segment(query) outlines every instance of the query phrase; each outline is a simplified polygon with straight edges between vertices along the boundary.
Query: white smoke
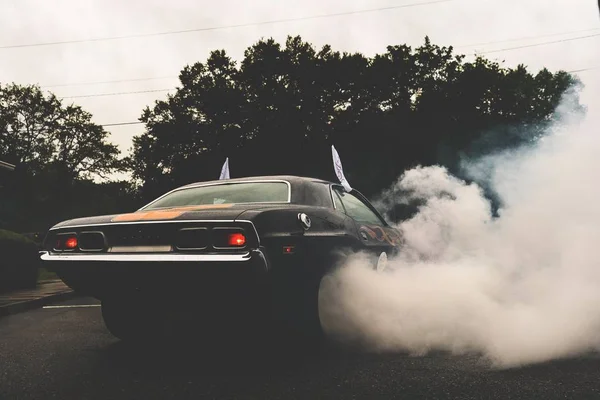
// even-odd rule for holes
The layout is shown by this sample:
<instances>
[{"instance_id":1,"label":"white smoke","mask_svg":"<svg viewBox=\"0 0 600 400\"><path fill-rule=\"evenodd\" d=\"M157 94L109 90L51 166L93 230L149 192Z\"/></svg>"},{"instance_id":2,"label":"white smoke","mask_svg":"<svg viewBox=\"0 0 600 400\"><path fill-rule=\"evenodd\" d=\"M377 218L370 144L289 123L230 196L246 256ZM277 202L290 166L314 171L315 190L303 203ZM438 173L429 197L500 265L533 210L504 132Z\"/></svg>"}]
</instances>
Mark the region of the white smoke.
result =
<instances>
[{"instance_id":1,"label":"white smoke","mask_svg":"<svg viewBox=\"0 0 600 400\"><path fill-rule=\"evenodd\" d=\"M436 166L417 168L406 172L386 195L388 204L420 199L422 205L416 215L398 226L406 241L400 256L388 262L388 268L382 273L376 273L363 256L353 257L322 282L322 319L327 331L340 337L379 351L407 351L418 355L434 350L481 353L495 366L508 367L569 356L600 348L600 121L592 105L583 121L572 114L567 98L558 111L568 123L552 129L535 147L490 156L467 165L471 176L490 179L488 183L500 197L502 207L497 218L492 217L491 207L477 184L468 184L450 175L444 168Z\"/></svg>"}]
</instances>

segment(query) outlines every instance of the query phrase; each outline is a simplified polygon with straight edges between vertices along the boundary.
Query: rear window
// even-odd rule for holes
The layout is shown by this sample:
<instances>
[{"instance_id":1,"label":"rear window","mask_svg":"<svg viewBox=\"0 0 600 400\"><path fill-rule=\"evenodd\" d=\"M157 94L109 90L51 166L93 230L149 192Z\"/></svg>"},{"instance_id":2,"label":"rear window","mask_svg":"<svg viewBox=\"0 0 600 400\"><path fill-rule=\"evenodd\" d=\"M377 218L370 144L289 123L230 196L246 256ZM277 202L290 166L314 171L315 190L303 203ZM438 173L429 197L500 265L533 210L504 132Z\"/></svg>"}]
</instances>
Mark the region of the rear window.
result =
<instances>
[{"instance_id":1,"label":"rear window","mask_svg":"<svg viewBox=\"0 0 600 400\"><path fill-rule=\"evenodd\" d=\"M289 202L289 190L287 182L249 182L243 183L219 184L215 185L194 187L175 191L161 198L144 209L146 210L164 208L187 206L219 204L252 203L277 202Z\"/></svg>"}]
</instances>

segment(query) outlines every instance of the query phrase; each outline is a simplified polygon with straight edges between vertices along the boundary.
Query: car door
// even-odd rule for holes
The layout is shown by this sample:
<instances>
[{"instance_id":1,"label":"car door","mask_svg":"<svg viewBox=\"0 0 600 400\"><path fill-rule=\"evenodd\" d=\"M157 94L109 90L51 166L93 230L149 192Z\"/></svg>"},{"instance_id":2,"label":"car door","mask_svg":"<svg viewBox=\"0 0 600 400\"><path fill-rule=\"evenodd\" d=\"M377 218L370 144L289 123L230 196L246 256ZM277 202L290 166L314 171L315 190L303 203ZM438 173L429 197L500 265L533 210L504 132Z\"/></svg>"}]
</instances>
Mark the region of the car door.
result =
<instances>
[{"instance_id":1,"label":"car door","mask_svg":"<svg viewBox=\"0 0 600 400\"><path fill-rule=\"evenodd\" d=\"M390 226L362 194L354 190L348 192L341 186L333 185L332 188L334 199L334 204L350 217L355 223L359 237L364 249L364 250L379 258L384 252L386 257L395 254L401 243L401 238L399 232Z\"/></svg>"}]
</instances>

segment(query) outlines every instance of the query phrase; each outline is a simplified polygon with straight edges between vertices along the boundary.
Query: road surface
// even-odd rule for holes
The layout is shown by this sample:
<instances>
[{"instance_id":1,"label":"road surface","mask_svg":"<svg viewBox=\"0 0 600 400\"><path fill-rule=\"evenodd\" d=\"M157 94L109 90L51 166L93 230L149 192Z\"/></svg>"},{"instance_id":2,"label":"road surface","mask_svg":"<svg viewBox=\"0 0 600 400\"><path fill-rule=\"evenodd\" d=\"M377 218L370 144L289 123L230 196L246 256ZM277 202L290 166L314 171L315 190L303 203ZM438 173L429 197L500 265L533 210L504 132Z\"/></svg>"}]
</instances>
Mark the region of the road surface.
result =
<instances>
[{"instance_id":1,"label":"road surface","mask_svg":"<svg viewBox=\"0 0 600 400\"><path fill-rule=\"evenodd\" d=\"M593 354L582 357L511 370L492 370L475 355L458 357L443 354L415 357L402 354L359 354L331 349L320 352L268 351L247 346L245 350L226 351L217 347L212 351L173 347L144 349L125 346L109 334L102 323L100 309L92 299L76 299L52 308L40 309L0 319L0 399L187 399L379 399L559 399L600 399L600 356ZM86 305L86 307L61 307L66 305Z\"/></svg>"}]
</instances>

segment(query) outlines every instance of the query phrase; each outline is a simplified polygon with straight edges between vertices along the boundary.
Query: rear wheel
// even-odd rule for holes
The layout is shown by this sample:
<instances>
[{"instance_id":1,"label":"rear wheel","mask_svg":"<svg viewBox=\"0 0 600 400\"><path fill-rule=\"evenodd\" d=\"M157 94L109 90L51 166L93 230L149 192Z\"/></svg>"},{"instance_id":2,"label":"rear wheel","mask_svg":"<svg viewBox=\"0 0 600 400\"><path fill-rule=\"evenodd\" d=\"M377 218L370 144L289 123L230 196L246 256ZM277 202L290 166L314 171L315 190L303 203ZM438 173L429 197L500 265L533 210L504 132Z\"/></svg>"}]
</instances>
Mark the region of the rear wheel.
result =
<instances>
[{"instance_id":1,"label":"rear wheel","mask_svg":"<svg viewBox=\"0 0 600 400\"><path fill-rule=\"evenodd\" d=\"M272 269L271 298L271 337L275 343L296 347L309 347L323 344L325 337L321 324L319 313L319 290L323 271L316 267L316 263L298 259L296 263L281 263Z\"/></svg>"}]
</instances>

